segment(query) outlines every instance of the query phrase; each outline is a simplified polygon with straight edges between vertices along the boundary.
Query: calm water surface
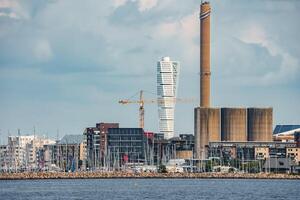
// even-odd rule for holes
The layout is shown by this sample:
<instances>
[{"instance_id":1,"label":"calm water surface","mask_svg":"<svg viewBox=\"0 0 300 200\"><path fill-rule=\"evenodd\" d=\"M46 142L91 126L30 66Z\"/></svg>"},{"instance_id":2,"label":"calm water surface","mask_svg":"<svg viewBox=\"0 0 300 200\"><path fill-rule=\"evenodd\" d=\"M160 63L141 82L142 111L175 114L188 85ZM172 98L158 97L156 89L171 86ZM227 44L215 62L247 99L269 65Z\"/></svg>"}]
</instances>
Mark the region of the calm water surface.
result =
<instances>
[{"instance_id":1,"label":"calm water surface","mask_svg":"<svg viewBox=\"0 0 300 200\"><path fill-rule=\"evenodd\" d=\"M257 199L271 199L269 200L280 199L295 200L300 199L300 181L296 180L240 180L196 179L108 179L104 180L100 179L87 179L85 180L27 180L5 181L0 181L0 199L6 200L13 199L37 199L41 200L56 199L120 199L155 199L162 200L166 199L170 200L177 199L183 200L190 199L229 199L233 200L238 199L252 200Z\"/></svg>"}]
</instances>

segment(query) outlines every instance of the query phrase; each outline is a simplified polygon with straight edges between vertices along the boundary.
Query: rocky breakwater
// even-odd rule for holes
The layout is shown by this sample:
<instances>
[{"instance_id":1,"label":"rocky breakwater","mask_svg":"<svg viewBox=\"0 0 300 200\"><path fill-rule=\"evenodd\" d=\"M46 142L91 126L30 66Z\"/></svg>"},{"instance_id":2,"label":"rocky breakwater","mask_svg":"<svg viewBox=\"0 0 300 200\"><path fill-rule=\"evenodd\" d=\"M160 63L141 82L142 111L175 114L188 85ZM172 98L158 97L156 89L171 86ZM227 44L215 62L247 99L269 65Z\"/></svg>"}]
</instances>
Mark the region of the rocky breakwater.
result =
<instances>
[{"instance_id":1,"label":"rocky breakwater","mask_svg":"<svg viewBox=\"0 0 300 200\"><path fill-rule=\"evenodd\" d=\"M300 180L300 175L285 174L263 173L250 174L244 173L138 173L116 172L65 172L25 172L23 173L0 173L0 180L11 180L34 179L101 179L124 178L194 178L205 179L209 178L220 179L296 179Z\"/></svg>"}]
</instances>

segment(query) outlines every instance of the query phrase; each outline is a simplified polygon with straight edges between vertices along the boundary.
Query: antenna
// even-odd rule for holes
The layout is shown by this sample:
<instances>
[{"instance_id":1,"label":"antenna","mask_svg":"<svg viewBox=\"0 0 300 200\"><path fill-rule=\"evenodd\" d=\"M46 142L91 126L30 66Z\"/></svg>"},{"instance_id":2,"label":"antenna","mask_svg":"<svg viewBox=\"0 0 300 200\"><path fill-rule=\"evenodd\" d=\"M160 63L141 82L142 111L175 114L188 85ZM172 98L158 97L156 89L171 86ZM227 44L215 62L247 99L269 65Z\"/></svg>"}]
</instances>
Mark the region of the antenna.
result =
<instances>
[{"instance_id":1,"label":"antenna","mask_svg":"<svg viewBox=\"0 0 300 200\"><path fill-rule=\"evenodd\" d=\"M56 139L58 142L59 138L59 129L57 129L57 134Z\"/></svg>"},{"instance_id":2,"label":"antenna","mask_svg":"<svg viewBox=\"0 0 300 200\"><path fill-rule=\"evenodd\" d=\"M33 126L34 132L34 139L35 137L36 131L35 126Z\"/></svg>"}]
</instances>

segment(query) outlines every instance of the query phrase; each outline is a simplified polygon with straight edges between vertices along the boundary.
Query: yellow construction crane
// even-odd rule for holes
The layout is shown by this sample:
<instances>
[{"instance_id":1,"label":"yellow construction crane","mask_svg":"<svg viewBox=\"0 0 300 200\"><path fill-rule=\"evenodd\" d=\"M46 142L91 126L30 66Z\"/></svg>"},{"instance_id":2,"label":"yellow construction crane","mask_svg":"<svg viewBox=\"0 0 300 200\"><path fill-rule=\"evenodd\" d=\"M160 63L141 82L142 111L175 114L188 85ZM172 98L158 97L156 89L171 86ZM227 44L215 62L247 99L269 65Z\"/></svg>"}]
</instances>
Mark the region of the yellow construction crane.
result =
<instances>
[{"instance_id":1,"label":"yellow construction crane","mask_svg":"<svg viewBox=\"0 0 300 200\"><path fill-rule=\"evenodd\" d=\"M143 90L140 90L140 96L139 100L128 100L130 99L119 100L119 103L124 105L131 104L139 104L139 127L144 129L144 119L145 113L144 104L147 103L167 103L168 101L171 102L179 102L188 103L193 102L196 100L194 99L190 99L172 98L168 99L170 100L156 99L151 99L145 100L143 96Z\"/></svg>"},{"instance_id":2,"label":"yellow construction crane","mask_svg":"<svg viewBox=\"0 0 300 200\"><path fill-rule=\"evenodd\" d=\"M138 100L131 100L127 99L123 100L120 100L119 103L124 105L128 104L135 103L139 104L139 126L140 128L144 128L144 117L145 113L144 108L145 101L143 97L143 90L141 90L140 93L140 99ZM155 103L154 101L150 103Z\"/></svg>"}]
</instances>

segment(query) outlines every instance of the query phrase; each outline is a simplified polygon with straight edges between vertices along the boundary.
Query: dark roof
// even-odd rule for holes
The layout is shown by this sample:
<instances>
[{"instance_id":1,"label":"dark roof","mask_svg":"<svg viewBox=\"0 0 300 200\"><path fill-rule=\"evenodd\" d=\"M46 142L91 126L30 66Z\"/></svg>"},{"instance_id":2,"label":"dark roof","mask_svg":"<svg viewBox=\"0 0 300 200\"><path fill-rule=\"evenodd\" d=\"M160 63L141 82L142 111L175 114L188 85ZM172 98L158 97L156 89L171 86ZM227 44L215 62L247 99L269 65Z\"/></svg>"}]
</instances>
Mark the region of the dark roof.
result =
<instances>
[{"instance_id":1,"label":"dark roof","mask_svg":"<svg viewBox=\"0 0 300 200\"><path fill-rule=\"evenodd\" d=\"M300 125L277 125L274 130L273 133L274 134L278 134L284 132L290 131L295 129L299 129L300 127Z\"/></svg>"},{"instance_id":2,"label":"dark roof","mask_svg":"<svg viewBox=\"0 0 300 200\"><path fill-rule=\"evenodd\" d=\"M66 135L57 143L60 144L79 144L83 142L84 140L84 136L82 135Z\"/></svg>"}]
</instances>

